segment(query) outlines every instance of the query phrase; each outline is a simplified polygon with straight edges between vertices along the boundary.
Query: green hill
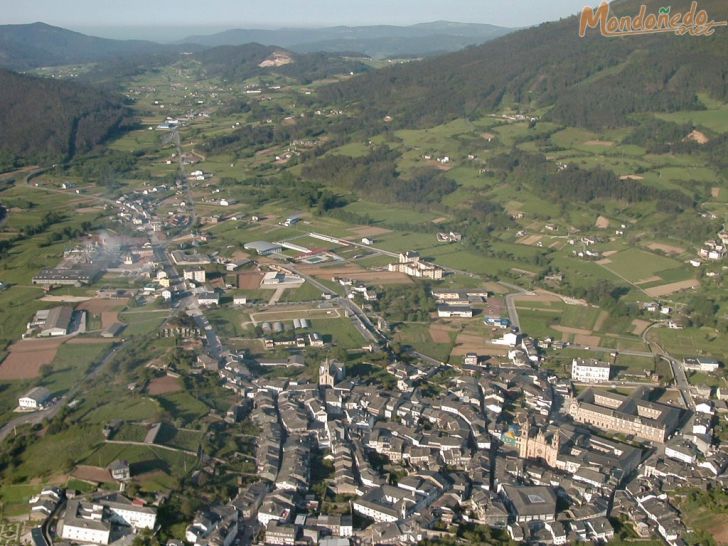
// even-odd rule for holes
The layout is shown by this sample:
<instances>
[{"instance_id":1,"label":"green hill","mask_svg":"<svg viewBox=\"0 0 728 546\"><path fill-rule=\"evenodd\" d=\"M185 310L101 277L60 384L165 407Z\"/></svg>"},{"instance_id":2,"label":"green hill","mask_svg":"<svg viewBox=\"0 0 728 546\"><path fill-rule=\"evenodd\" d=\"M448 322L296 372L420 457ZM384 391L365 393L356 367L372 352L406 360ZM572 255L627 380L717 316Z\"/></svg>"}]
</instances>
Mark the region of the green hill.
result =
<instances>
[{"instance_id":1,"label":"green hill","mask_svg":"<svg viewBox=\"0 0 728 546\"><path fill-rule=\"evenodd\" d=\"M667 112L702 107L695 94L705 92L717 99L728 100L728 30L720 28L710 37L662 35L604 38L593 31L584 38L578 37L578 17L573 17L519 31L477 47L415 63L399 65L321 89L320 96L323 100L347 104L357 103L367 116L376 119L389 114L395 127L428 125L510 106L526 111L548 107L547 118L571 125L595 129L622 125L631 113L651 111ZM706 0L700 4L716 20L728 20L728 4L721 0ZM612 5L617 14L637 15L641 1L631 0ZM678 0L672 4L673 12L687 10L690 0ZM649 10L656 12L660 5L656 0L648 2Z\"/></svg>"},{"instance_id":2,"label":"green hill","mask_svg":"<svg viewBox=\"0 0 728 546\"><path fill-rule=\"evenodd\" d=\"M25 70L38 67L96 62L128 55L155 53L169 51L181 51L188 46L168 46L141 40L114 40L90 36L42 23L13 25L0 25L0 66L17 70Z\"/></svg>"},{"instance_id":3,"label":"green hill","mask_svg":"<svg viewBox=\"0 0 728 546\"><path fill-rule=\"evenodd\" d=\"M129 118L129 112L117 97L108 95L96 89L72 82L54 80L23 75L0 68L0 149L1 153L0 164L6 164L17 159L54 160L72 157L76 153L88 151L122 128Z\"/></svg>"}]
</instances>

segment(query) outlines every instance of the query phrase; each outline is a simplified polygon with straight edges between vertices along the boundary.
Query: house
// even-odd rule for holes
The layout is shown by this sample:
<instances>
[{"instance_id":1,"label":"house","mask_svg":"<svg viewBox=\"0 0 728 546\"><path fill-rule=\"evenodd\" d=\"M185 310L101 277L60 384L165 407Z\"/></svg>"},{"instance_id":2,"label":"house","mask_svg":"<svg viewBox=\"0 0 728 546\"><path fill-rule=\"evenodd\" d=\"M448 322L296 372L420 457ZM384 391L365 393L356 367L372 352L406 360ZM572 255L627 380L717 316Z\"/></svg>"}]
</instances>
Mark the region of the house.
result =
<instances>
[{"instance_id":1,"label":"house","mask_svg":"<svg viewBox=\"0 0 728 546\"><path fill-rule=\"evenodd\" d=\"M484 319L484 323L489 326L494 326L499 328L504 329L510 328L511 324L510 320L508 318L488 316Z\"/></svg>"},{"instance_id":2,"label":"house","mask_svg":"<svg viewBox=\"0 0 728 546\"><path fill-rule=\"evenodd\" d=\"M204 306L210 306L219 304L219 295L214 292L202 292L197 295L197 300L199 305Z\"/></svg>"},{"instance_id":3,"label":"house","mask_svg":"<svg viewBox=\"0 0 728 546\"><path fill-rule=\"evenodd\" d=\"M361 243L365 245L373 245L375 241L372 239L367 237L363 237L361 240Z\"/></svg>"},{"instance_id":4,"label":"house","mask_svg":"<svg viewBox=\"0 0 728 546\"><path fill-rule=\"evenodd\" d=\"M493 344L498 345L503 345L511 347L514 347L520 343L521 336L513 332L506 332L502 338L494 339L490 342Z\"/></svg>"},{"instance_id":5,"label":"house","mask_svg":"<svg viewBox=\"0 0 728 546\"><path fill-rule=\"evenodd\" d=\"M194 269L192 270L183 270L183 278L186 280L192 280L198 283L206 283L206 271L203 269Z\"/></svg>"},{"instance_id":6,"label":"house","mask_svg":"<svg viewBox=\"0 0 728 546\"><path fill-rule=\"evenodd\" d=\"M237 536L238 532L239 513L236 507L232 504L212 506L197 512L191 525L186 528L185 535L186 541L196 546L230 546Z\"/></svg>"},{"instance_id":7,"label":"house","mask_svg":"<svg viewBox=\"0 0 728 546\"><path fill-rule=\"evenodd\" d=\"M471 352L466 354L463 360L463 364L467 366L477 366L479 361L479 358L477 354Z\"/></svg>"},{"instance_id":8,"label":"house","mask_svg":"<svg viewBox=\"0 0 728 546\"><path fill-rule=\"evenodd\" d=\"M130 466L127 460L115 460L107 467L113 479L120 481L125 481L131 478Z\"/></svg>"},{"instance_id":9,"label":"house","mask_svg":"<svg viewBox=\"0 0 728 546\"><path fill-rule=\"evenodd\" d=\"M44 387L35 387L18 399L18 404L21 409L30 410L39 410L44 408L51 396L49 390Z\"/></svg>"},{"instance_id":10,"label":"house","mask_svg":"<svg viewBox=\"0 0 728 546\"><path fill-rule=\"evenodd\" d=\"M243 296L234 296L233 300L233 304L236 306L240 306L248 304L247 303L247 297Z\"/></svg>"},{"instance_id":11,"label":"house","mask_svg":"<svg viewBox=\"0 0 728 546\"><path fill-rule=\"evenodd\" d=\"M599 383L608 381L610 377L611 365L606 362L602 362L595 359L590 359L574 358L572 361L572 370L571 368L572 381L584 383Z\"/></svg>"},{"instance_id":12,"label":"house","mask_svg":"<svg viewBox=\"0 0 728 546\"><path fill-rule=\"evenodd\" d=\"M273 520L267 527L265 531L265 544L275 545L292 546L296 543L297 527L292 524L278 522L280 521Z\"/></svg>"}]
</instances>

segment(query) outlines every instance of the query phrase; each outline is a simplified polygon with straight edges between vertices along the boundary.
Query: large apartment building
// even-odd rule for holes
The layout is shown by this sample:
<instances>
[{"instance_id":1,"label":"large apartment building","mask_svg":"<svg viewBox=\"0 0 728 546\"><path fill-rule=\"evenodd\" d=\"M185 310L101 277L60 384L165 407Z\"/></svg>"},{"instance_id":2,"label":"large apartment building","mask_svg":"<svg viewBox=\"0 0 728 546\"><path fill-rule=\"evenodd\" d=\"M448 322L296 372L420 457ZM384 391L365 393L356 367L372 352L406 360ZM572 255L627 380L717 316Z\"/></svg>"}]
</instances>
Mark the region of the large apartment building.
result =
<instances>
[{"instance_id":1,"label":"large apartment building","mask_svg":"<svg viewBox=\"0 0 728 546\"><path fill-rule=\"evenodd\" d=\"M571 373L572 377L572 381L583 383L599 383L609 381L611 367L609 363L596 360L597 359L587 359L575 358L572 362L572 368Z\"/></svg>"}]
</instances>

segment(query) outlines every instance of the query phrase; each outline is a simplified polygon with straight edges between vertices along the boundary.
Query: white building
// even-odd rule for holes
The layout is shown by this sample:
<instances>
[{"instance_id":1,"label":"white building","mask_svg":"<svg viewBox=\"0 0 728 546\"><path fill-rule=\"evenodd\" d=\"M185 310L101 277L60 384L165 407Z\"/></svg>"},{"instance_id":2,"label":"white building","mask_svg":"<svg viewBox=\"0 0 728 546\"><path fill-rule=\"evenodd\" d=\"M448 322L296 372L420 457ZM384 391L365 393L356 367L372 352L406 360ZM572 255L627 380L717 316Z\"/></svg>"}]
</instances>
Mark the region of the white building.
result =
<instances>
[{"instance_id":1,"label":"white building","mask_svg":"<svg viewBox=\"0 0 728 546\"><path fill-rule=\"evenodd\" d=\"M35 387L18 399L18 404L21 409L30 410L36 410L43 409L50 397L50 392L45 387Z\"/></svg>"},{"instance_id":2,"label":"white building","mask_svg":"<svg viewBox=\"0 0 728 546\"><path fill-rule=\"evenodd\" d=\"M503 345L511 347L515 347L520 341L520 337L518 334L511 332L506 332L502 338L494 339L490 343L497 345Z\"/></svg>"},{"instance_id":3,"label":"white building","mask_svg":"<svg viewBox=\"0 0 728 546\"><path fill-rule=\"evenodd\" d=\"M720 364L718 360L704 357L695 357L693 358L684 358L683 363L685 369L709 373L718 371Z\"/></svg>"},{"instance_id":4,"label":"white building","mask_svg":"<svg viewBox=\"0 0 728 546\"><path fill-rule=\"evenodd\" d=\"M206 283L206 271L203 269L198 269L196 270L186 270L182 273L185 280L192 280L199 283Z\"/></svg>"},{"instance_id":5,"label":"white building","mask_svg":"<svg viewBox=\"0 0 728 546\"><path fill-rule=\"evenodd\" d=\"M597 383L609 381L611 368L610 364L606 362L602 362L595 359L586 360L579 358L575 358L572 362L572 381L586 383Z\"/></svg>"},{"instance_id":6,"label":"white building","mask_svg":"<svg viewBox=\"0 0 728 546\"><path fill-rule=\"evenodd\" d=\"M61 538L80 543L109 544L113 526L130 527L135 530L146 529L153 529L156 521L156 511L152 508L133 504L129 499L117 494L113 494L89 499L74 498L68 501L60 532Z\"/></svg>"},{"instance_id":7,"label":"white building","mask_svg":"<svg viewBox=\"0 0 728 546\"><path fill-rule=\"evenodd\" d=\"M438 317L443 318L472 318L473 314L472 308L468 305L441 304L437 306Z\"/></svg>"},{"instance_id":8,"label":"white building","mask_svg":"<svg viewBox=\"0 0 728 546\"><path fill-rule=\"evenodd\" d=\"M201 306L211 306L219 304L219 295L214 292L205 292L197 294L197 298L198 304Z\"/></svg>"}]
</instances>

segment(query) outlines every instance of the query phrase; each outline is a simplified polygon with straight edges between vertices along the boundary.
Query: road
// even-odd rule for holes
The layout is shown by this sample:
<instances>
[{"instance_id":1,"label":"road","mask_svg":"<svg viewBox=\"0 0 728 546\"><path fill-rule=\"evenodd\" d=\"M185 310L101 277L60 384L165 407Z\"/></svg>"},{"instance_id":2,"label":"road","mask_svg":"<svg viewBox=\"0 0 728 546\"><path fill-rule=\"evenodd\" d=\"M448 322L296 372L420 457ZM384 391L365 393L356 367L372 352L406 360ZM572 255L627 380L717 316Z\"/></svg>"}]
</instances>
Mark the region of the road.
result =
<instances>
[{"instance_id":1,"label":"road","mask_svg":"<svg viewBox=\"0 0 728 546\"><path fill-rule=\"evenodd\" d=\"M362 335L366 339L375 343L386 341L385 337L379 332L364 311L355 303L348 298L339 296L336 292L323 284L311 276L304 273L289 264L285 266L294 273L300 276L317 288L324 294L332 297L331 301L339 305L347 311L355 327Z\"/></svg>"},{"instance_id":2,"label":"road","mask_svg":"<svg viewBox=\"0 0 728 546\"><path fill-rule=\"evenodd\" d=\"M694 411L696 406L690 393L690 386L685 371L681 362L672 356L660 345L655 341L651 341L647 339L647 335L650 330L654 328L664 326L660 323L653 323L643 332L642 337L643 341L648 345L653 353L669 363L671 367L674 380L676 385L680 392L686 407Z\"/></svg>"},{"instance_id":3,"label":"road","mask_svg":"<svg viewBox=\"0 0 728 546\"><path fill-rule=\"evenodd\" d=\"M520 321L519 319L515 301L515 297L522 295L531 295L532 293L516 285L505 282L500 282L501 285L513 291L505 296L505 302L510 321L512 326L518 328L518 332L521 330Z\"/></svg>"},{"instance_id":4,"label":"road","mask_svg":"<svg viewBox=\"0 0 728 546\"><path fill-rule=\"evenodd\" d=\"M191 196L190 189L190 185L185 172L184 167L179 130L175 127L172 132L172 136L176 147L178 163L179 175L178 182L184 187L186 196L185 202L186 206L185 208L189 211L191 216L190 227L194 228L197 222L196 206L194 201Z\"/></svg>"}]
</instances>

